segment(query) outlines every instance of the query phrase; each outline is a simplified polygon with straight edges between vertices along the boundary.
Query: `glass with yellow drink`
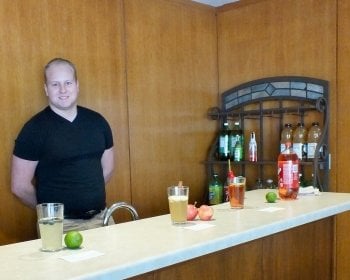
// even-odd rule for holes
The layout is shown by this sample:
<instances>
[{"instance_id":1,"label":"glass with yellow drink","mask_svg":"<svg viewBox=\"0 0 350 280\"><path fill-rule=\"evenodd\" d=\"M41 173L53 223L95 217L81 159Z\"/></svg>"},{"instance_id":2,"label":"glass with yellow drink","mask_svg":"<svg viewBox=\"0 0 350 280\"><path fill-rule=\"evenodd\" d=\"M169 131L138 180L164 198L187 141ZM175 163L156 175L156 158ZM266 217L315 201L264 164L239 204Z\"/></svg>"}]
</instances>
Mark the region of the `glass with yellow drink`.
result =
<instances>
[{"instance_id":1,"label":"glass with yellow drink","mask_svg":"<svg viewBox=\"0 0 350 280\"><path fill-rule=\"evenodd\" d=\"M228 187L229 197L229 199L231 208L236 208L241 209L239 208L244 208L244 200L246 184L246 178L242 176L238 176L233 178L233 183L232 181Z\"/></svg>"},{"instance_id":2,"label":"glass with yellow drink","mask_svg":"<svg viewBox=\"0 0 350 280\"><path fill-rule=\"evenodd\" d=\"M172 223L175 224L182 224L187 222L187 206L188 202L189 188L185 186L170 186L172 187L168 187L168 197L170 214Z\"/></svg>"},{"instance_id":3,"label":"glass with yellow drink","mask_svg":"<svg viewBox=\"0 0 350 280\"><path fill-rule=\"evenodd\" d=\"M60 203L43 203L37 205L37 212L39 229L40 235L42 242L42 246L41 251L57 251L62 249L63 224L64 205Z\"/></svg>"}]
</instances>

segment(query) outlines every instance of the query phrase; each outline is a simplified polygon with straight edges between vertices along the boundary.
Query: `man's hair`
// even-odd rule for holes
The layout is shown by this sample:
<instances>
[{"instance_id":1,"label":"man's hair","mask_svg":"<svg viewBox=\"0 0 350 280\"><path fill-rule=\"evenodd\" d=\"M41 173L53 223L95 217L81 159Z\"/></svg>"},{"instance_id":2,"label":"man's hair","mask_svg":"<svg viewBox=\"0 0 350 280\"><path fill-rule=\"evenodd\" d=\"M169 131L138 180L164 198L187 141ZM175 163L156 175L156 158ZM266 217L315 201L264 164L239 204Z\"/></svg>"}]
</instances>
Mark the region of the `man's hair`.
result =
<instances>
[{"instance_id":1,"label":"man's hair","mask_svg":"<svg viewBox=\"0 0 350 280\"><path fill-rule=\"evenodd\" d=\"M66 59L62 58L54 58L48 62L44 68L44 80L46 84L47 80L46 73L48 69L51 65L58 64L66 64L70 66L72 68L74 76L74 78L77 82L77 73L75 65L70 61Z\"/></svg>"}]
</instances>

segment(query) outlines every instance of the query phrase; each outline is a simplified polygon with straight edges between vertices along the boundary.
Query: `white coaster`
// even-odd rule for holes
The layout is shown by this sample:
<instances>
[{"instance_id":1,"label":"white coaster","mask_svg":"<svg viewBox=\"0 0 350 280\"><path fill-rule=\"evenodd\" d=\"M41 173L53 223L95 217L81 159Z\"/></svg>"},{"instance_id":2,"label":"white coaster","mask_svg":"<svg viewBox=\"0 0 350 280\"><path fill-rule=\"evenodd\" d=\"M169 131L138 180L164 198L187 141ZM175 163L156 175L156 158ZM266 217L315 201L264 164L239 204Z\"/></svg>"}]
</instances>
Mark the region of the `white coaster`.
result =
<instances>
[{"instance_id":1,"label":"white coaster","mask_svg":"<svg viewBox=\"0 0 350 280\"><path fill-rule=\"evenodd\" d=\"M71 262L76 262L85 260L103 255L105 254L97 251L89 250L91 251L86 251L70 255L65 256L61 256L60 258L66 261Z\"/></svg>"},{"instance_id":2,"label":"white coaster","mask_svg":"<svg viewBox=\"0 0 350 280\"><path fill-rule=\"evenodd\" d=\"M260 209L257 211L268 212L274 212L282 210L284 210L284 208L278 207L268 207L266 208Z\"/></svg>"},{"instance_id":3,"label":"white coaster","mask_svg":"<svg viewBox=\"0 0 350 280\"><path fill-rule=\"evenodd\" d=\"M186 226L182 228L191 230L195 231L199 231L202 230L212 227L216 226L214 224L206 223L197 223L195 224L190 226Z\"/></svg>"}]
</instances>

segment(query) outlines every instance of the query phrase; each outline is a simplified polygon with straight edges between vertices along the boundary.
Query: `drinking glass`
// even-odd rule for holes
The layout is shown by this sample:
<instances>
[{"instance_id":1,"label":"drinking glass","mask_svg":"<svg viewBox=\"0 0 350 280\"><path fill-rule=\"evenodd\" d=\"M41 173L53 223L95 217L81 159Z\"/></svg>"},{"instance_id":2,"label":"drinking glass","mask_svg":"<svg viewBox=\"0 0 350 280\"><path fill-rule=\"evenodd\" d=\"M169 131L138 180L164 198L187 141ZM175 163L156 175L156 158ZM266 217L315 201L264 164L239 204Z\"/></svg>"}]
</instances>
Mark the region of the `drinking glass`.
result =
<instances>
[{"instance_id":1,"label":"drinking glass","mask_svg":"<svg viewBox=\"0 0 350 280\"><path fill-rule=\"evenodd\" d=\"M187 208L189 191L189 187L183 186L170 186L172 187L168 187L168 197L169 205L171 220L173 224L182 224L187 222Z\"/></svg>"},{"instance_id":2,"label":"drinking glass","mask_svg":"<svg viewBox=\"0 0 350 280\"><path fill-rule=\"evenodd\" d=\"M43 203L36 206L37 211L37 215L39 227L39 231L42 242L42 246L41 250L51 252L58 251L62 249L63 226L64 210L64 205L61 203Z\"/></svg>"}]
</instances>

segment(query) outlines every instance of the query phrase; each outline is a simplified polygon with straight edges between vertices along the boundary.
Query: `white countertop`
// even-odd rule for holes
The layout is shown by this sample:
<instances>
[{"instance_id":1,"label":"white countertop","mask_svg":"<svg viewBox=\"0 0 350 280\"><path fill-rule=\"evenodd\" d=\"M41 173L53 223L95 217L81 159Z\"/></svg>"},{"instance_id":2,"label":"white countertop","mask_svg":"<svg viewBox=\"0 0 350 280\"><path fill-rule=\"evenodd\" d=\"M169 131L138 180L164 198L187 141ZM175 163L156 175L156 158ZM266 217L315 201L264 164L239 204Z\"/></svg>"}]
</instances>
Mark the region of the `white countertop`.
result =
<instances>
[{"instance_id":1,"label":"white countertop","mask_svg":"<svg viewBox=\"0 0 350 280\"><path fill-rule=\"evenodd\" d=\"M241 210L230 209L228 203L214 206L214 213L213 220L206 222L196 220L188 224L189 228L171 225L169 214L81 232L84 238L83 248L78 250L71 250L65 249L54 253L40 252L41 240L36 240L8 245L0 246L0 263L1 279L120 279L134 276L224 249L311 222L350 210L350 193L322 193L318 196L303 196L294 201L281 201L271 204L265 202L266 189L246 192L246 208ZM95 254L102 254L88 259L81 260L82 254ZM79 259L74 263L62 258L73 255ZM193 230L201 226L210 226L203 229Z\"/></svg>"}]
</instances>

